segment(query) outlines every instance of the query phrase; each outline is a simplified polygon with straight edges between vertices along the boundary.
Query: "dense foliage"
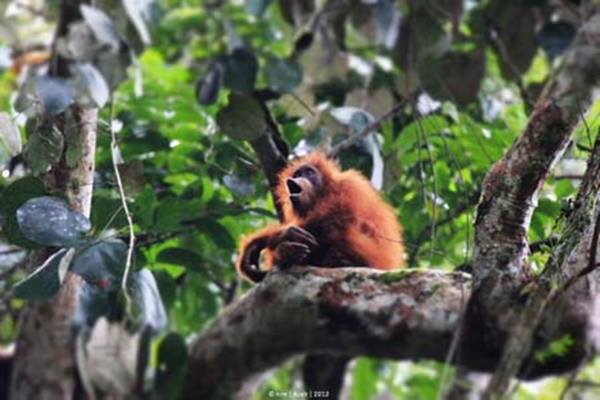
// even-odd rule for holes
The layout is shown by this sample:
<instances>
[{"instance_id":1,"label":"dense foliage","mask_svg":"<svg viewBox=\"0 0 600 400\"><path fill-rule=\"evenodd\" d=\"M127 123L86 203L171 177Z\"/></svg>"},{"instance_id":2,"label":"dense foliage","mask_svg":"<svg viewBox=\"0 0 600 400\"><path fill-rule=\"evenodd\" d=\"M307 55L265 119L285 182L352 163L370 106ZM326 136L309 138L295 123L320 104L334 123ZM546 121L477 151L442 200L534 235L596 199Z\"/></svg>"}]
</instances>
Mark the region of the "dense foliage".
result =
<instances>
[{"instance_id":1,"label":"dense foliage","mask_svg":"<svg viewBox=\"0 0 600 400\"><path fill-rule=\"evenodd\" d=\"M76 62L70 81L49 77L38 65L14 66L20 56L39 48L48 51L59 12L59 1L13 1L0 6L0 222L0 344L14 340L18 315L26 300L49 297L58 290L63 259L91 285L80 325L86 327L120 301L120 287L127 250L128 224L112 163L116 160L134 225L136 248L130 284L136 287L137 325L157 331L151 364L169 366L158 378L167 394L177 385L178 366L186 361L181 339L201 331L230 303L250 287L236 276L234 262L240 237L278 218L262 168L250 143L271 130L262 105L266 103L279 132L295 156L320 146L330 149L351 136L363 136L339 155L343 166L361 169L396 208L403 225L410 268L469 269L475 211L483 177L525 127L532 105L576 31L570 11L546 0L499 1L374 1L254 0L240 1L164 0L132 9L134 2L99 1L80 9L85 20L53 48ZM43 182L45 173L58 162L70 162L80 156L56 132L54 116L65 113L71 102L101 108L92 211L89 220L67 208L63 194L49 191ZM546 184L533 218L530 241L537 245L530 262L541 266L585 167L584 159L600 126L598 104ZM364 358L357 361L352 371L352 399L369 399L386 392L399 399L435 399L454 373L451 367L430 362L396 363ZM296 360L276 371L255 396L264 399L268 390L288 390L298 385ZM557 398L567 379L556 378L537 385L521 385L514 398ZM51 246L57 255L24 282L23 250ZM579 376L593 381L597 363ZM379 122L377 135L363 135L373 122ZM118 149L111 149L111 130L118 135ZM552 351L564 352L567 344Z\"/></svg>"}]
</instances>

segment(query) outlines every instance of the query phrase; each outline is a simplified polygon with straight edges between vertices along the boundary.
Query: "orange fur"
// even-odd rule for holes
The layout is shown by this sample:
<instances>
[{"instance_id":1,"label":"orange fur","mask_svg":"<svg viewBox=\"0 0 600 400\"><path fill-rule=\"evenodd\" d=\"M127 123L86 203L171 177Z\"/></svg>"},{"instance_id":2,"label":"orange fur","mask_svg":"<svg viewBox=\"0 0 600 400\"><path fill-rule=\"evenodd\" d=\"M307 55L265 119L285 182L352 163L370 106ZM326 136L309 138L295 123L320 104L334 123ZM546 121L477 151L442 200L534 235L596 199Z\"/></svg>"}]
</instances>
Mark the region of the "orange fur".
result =
<instances>
[{"instance_id":1,"label":"orange fur","mask_svg":"<svg viewBox=\"0 0 600 400\"><path fill-rule=\"evenodd\" d=\"M322 153L316 152L293 162L280 173L276 193L281 202L285 221L281 225L269 226L244 239L241 244L242 256L250 244L258 240L266 241L279 234L289 227L295 225L306 229L315 235L318 242L326 246L323 259L312 259L313 264L323 266L343 266L335 263L335 255L342 254L346 257L346 266L350 263L357 266L364 263L368 267L386 270L403 267L405 263L405 256L402 238L402 228L392 207L386 203L363 175L354 170L341 171L337 164ZM301 167L308 164L315 167L322 173L322 186L324 191L315 208L302 217L295 214L285 182ZM265 256L268 270L273 267L275 257L274 250L265 244ZM244 273L240 256L237 267L239 272Z\"/></svg>"}]
</instances>

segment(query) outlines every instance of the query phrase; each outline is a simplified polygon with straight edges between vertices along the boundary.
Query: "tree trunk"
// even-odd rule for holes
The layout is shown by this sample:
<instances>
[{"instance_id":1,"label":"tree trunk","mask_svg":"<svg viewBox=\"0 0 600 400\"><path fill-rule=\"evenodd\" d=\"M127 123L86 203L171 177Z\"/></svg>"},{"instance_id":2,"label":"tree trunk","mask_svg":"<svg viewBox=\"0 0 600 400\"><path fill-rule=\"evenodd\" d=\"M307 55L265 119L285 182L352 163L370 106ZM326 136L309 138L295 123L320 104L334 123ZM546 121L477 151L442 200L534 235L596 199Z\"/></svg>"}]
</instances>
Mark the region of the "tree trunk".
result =
<instances>
[{"instance_id":1,"label":"tree trunk","mask_svg":"<svg viewBox=\"0 0 600 400\"><path fill-rule=\"evenodd\" d=\"M69 399L73 396L76 380L75 335L73 324L73 316L78 304L78 294L82 279L74 274L68 273L57 295L48 301L31 301L22 315L11 379L10 399ZM81 157L74 165L68 165L65 157L66 147L60 162L52 167L49 173L44 176L44 182L48 187L65 193L72 209L89 217L91 205L94 175L96 136L98 113L96 109L83 109L74 105L55 122L65 137L64 142L69 146L76 146ZM65 34L70 23L80 18L79 11L80 1L69 0L62 3L60 20L56 31L57 38ZM65 76L68 70L68 62L55 54L53 58L51 74ZM38 267L49 254L45 249L31 254L30 269Z\"/></svg>"}]
</instances>

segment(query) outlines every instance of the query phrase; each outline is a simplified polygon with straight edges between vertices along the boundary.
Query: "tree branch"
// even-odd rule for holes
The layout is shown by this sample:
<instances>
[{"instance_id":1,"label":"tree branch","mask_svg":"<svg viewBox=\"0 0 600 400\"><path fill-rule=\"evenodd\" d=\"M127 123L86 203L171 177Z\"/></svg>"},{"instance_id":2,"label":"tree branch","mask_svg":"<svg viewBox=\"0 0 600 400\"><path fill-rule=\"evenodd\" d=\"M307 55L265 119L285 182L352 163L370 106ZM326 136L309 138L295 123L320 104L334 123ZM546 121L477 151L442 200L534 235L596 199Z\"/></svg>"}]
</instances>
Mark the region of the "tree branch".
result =
<instances>
[{"instance_id":1,"label":"tree branch","mask_svg":"<svg viewBox=\"0 0 600 400\"><path fill-rule=\"evenodd\" d=\"M444 362L470 293L470 275L458 272L445 272L437 270L403 270L384 273L367 268L325 268L297 267L289 271L270 273L266 280L227 308L209 329L191 343L184 398L192 399L231 398L245 380L298 354L326 352L353 357L368 356L407 360L430 359ZM577 341L569 355L543 364L537 363L530 352L528 356L533 363L531 368L520 373L530 377L566 371L576 367L586 345L583 341ZM475 346L463 346L455 362L475 371L492 371L498 361ZM565 333L557 330L571 325L565 323L543 328L542 337L555 337ZM576 307L560 315L569 321L576 320Z\"/></svg>"},{"instance_id":2,"label":"tree branch","mask_svg":"<svg viewBox=\"0 0 600 400\"><path fill-rule=\"evenodd\" d=\"M589 105L593 86L600 80L600 16L597 12L579 31L564 59L562 69L547 86L536 105L526 129L505 156L494 165L484 180L480 202L477 210L473 277L474 293L469 312L478 313L478 318L487 323L496 323L500 326L512 326L519 309L519 292L530 279L527 258L529 254L527 238L531 217L536 206L539 193L550 170L563 153L582 110Z\"/></svg>"},{"instance_id":3,"label":"tree branch","mask_svg":"<svg viewBox=\"0 0 600 400\"><path fill-rule=\"evenodd\" d=\"M289 152L288 145L284 140L267 106L263 100L256 96L255 100L259 103L263 111L269 130L267 134L261 136L257 139L249 142L256 153L267 178L279 219L281 222L283 219L283 213L280 202L276 193L276 188L278 184L278 176L282 169L286 168Z\"/></svg>"},{"instance_id":4,"label":"tree branch","mask_svg":"<svg viewBox=\"0 0 600 400\"><path fill-rule=\"evenodd\" d=\"M447 274L434 271L405 271L383 274L371 269L353 268L336 269L316 268L296 268L288 272L269 274L266 280L228 308L209 330L191 344L188 376L185 392L185 398L227 398L238 389L240 384L250 376L278 364L295 354L329 351L352 356L367 354L384 357L411 358L430 357L443 360L462 307L460 300L465 298L459 287L464 286L465 293L469 291L468 275L460 273Z\"/></svg>"},{"instance_id":5,"label":"tree branch","mask_svg":"<svg viewBox=\"0 0 600 400\"><path fill-rule=\"evenodd\" d=\"M600 213L600 137L597 137L580 190L576 199L573 213L566 222L566 228L552 256L541 275L537 280L535 288L524 307L504 349L501 361L486 391L487 399L506 391L510 379L523 364L524 356L530 349L534 338L534 333L546 309L553 303L561 301L561 297L573 297L577 299L574 303L583 308L585 304L593 304L594 299L600 296L596 289L590 293L585 287L597 288L598 277L590 277L586 283L586 279L596 266ZM582 281L577 288L576 284L577 280Z\"/></svg>"}]
</instances>

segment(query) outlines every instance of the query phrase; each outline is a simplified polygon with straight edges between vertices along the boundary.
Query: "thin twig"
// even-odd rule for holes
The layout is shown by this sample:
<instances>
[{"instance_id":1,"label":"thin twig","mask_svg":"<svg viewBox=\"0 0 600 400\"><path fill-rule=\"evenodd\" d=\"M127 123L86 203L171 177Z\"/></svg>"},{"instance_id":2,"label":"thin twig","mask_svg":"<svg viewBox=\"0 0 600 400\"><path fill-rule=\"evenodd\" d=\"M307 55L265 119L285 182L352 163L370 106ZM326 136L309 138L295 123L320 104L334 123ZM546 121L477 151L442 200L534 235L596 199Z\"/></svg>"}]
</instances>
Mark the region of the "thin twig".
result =
<instances>
[{"instance_id":1,"label":"thin twig","mask_svg":"<svg viewBox=\"0 0 600 400\"><path fill-rule=\"evenodd\" d=\"M306 109L308 113L310 113L313 118L316 114L308 104L300 97L295 93L293 92L292 91L291 95L295 101L297 101L302 107Z\"/></svg>"},{"instance_id":2,"label":"thin twig","mask_svg":"<svg viewBox=\"0 0 600 400\"><path fill-rule=\"evenodd\" d=\"M406 101L402 100L387 112L378 119L361 130L358 134L354 135L343 141L334 146L329 153L330 156L335 157L342 151L347 149L362 139L366 137L370 134L376 131L380 128L382 123L386 120L396 115L400 111L405 107Z\"/></svg>"},{"instance_id":3,"label":"thin twig","mask_svg":"<svg viewBox=\"0 0 600 400\"><path fill-rule=\"evenodd\" d=\"M560 175L557 175L552 178L555 180L579 180L583 179L583 175L581 174L564 174Z\"/></svg>"},{"instance_id":4,"label":"thin twig","mask_svg":"<svg viewBox=\"0 0 600 400\"><path fill-rule=\"evenodd\" d=\"M111 150L112 162L122 205L128 224L129 232L129 243L125 267L121 284L122 289L126 302L127 315L130 315L131 311L131 298L128 293L127 288L127 282L130 271L132 265L133 253L135 249L135 236L132 217L128 207L123 185L118 166L118 161L116 156L119 149L113 122L115 118L115 103L114 96L111 100L110 121L111 145Z\"/></svg>"},{"instance_id":5,"label":"thin twig","mask_svg":"<svg viewBox=\"0 0 600 400\"><path fill-rule=\"evenodd\" d=\"M18 253L26 251L25 250L19 247L12 247L14 248L10 248L0 251L0 256L10 255L13 254Z\"/></svg>"},{"instance_id":6,"label":"thin twig","mask_svg":"<svg viewBox=\"0 0 600 400\"><path fill-rule=\"evenodd\" d=\"M437 203L439 196L437 188L437 181L435 169L435 162L433 156L427 137L425 130L421 122L421 117L419 116L416 121L418 134L422 136L426 151L429 161L431 169L433 196L432 201L431 199L432 215L430 229L431 234L430 238L431 242L431 250L433 251L435 247L436 230L437 216L438 212Z\"/></svg>"}]
</instances>

